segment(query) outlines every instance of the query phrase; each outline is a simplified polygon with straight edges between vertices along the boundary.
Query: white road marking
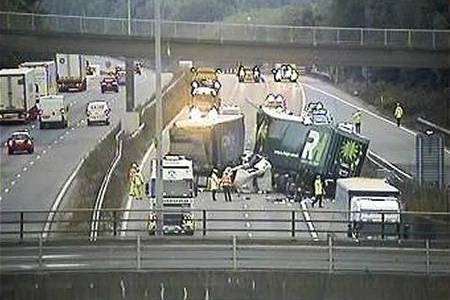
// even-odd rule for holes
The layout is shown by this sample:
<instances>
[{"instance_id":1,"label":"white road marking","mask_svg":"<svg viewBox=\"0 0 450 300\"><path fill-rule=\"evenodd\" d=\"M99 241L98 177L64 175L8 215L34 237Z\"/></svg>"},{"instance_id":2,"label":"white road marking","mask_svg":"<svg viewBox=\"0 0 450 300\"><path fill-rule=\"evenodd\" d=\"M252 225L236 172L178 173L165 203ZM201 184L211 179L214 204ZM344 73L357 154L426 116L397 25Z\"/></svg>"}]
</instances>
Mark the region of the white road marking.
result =
<instances>
[{"instance_id":1,"label":"white road marking","mask_svg":"<svg viewBox=\"0 0 450 300\"><path fill-rule=\"evenodd\" d=\"M302 200L300 203L302 210L303 215L307 225L309 232L314 241L318 241L318 235L312 222L307 208L306 203L307 200Z\"/></svg>"},{"instance_id":2,"label":"white road marking","mask_svg":"<svg viewBox=\"0 0 450 300\"><path fill-rule=\"evenodd\" d=\"M58 144L58 141L56 140L55 139L54 144Z\"/></svg>"},{"instance_id":3,"label":"white road marking","mask_svg":"<svg viewBox=\"0 0 450 300\"><path fill-rule=\"evenodd\" d=\"M31 166L34 165L34 161L30 161L29 163Z\"/></svg>"},{"instance_id":4,"label":"white road marking","mask_svg":"<svg viewBox=\"0 0 450 300\"><path fill-rule=\"evenodd\" d=\"M46 238L48 236L48 232L51 228L51 225L53 221L53 219L59 206L61 201L75 177L78 172L86 159L82 158L72 173L64 184L62 188L59 192L51 208L51 210L47 218L42 235L43 238Z\"/></svg>"},{"instance_id":5,"label":"white road marking","mask_svg":"<svg viewBox=\"0 0 450 300\"><path fill-rule=\"evenodd\" d=\"M28 170L27 166L26 168L25 166L22 170L25 172Z\"/></svg>"},{"instance_id":6,"label":"white road marking","mask_svg":"<svg viewBox=\"0 0 450 300\"><path fill-rule=\"evenodd\" d=\"M13 180L12 182L11 180L11 185L14 186L16 182Z\"/></svg>"},{"instance_id":7,"label":"white road marking","mask_svg":"<svg viewBox=\"0 0 450 300\"><path fill-rule=\"evenodd\" d=\"M63 140L64 138L64 136L60 136L59 139Z\"/></svg>"},{"instance_id":8,"label":"white road marking","mask_svg":"<svg viewBox=\"0 0 450 300\"><path fill-rule=\"evenodd\" d=\"M248 212L247 214L246 212L244 215L245 218L248 218L249 216Z\"/></svg>"},{"instance_id":9,"label":"white road marking","mask_svg":"<svg viewBox=\"0 0 450 300\"><path fill-rule=\"evenodd\" d=\"M246 222L246 227L250 227L251 226L250 222Z\"/></svg>"},{"instance_id":10,"label":"white road marking","mask_svg":"<svg viewBox=\"0 0 450 300\"><path fill-rule=\"evenodd\" d=\"M16 177L19 178L21 177L21 174L17 174Z\"/></svg>"},{"instance_id":11,"label":"white road marking","mask_svg":"<svg viewBox=\"0 0 450 300\"><path fill-rule=\"evenodd\" d=\"M9 188L5 188L4 191L6 193L7 193L11 190Z\"/></svg>"},{"instance_id":12,"label":"white road marking","mask_svg":"<svg viewBox=\"0 0 450 300\"><path fill-rule=\"evenodd\" d=\"M38 160L42 157L39 155L37 155L36 158ZM43 154L44 152L46 150L43 150Z\"/></svg>"}]
</instances>

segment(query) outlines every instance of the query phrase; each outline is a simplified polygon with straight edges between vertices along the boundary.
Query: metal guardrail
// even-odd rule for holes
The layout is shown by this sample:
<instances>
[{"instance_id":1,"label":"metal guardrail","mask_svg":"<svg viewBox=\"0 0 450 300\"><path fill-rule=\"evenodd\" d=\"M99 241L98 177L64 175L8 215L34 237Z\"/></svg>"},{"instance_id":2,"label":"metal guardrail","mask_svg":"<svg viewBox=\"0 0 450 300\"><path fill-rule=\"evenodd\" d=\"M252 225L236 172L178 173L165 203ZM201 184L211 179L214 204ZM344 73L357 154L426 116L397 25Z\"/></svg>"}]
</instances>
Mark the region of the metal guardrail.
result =
<instances>
[{"instance_id":1,"label":"metal guardrail","mask_svg":"<svg viewBox=\"0 0 450 300\"><path fill-rule=\"evenodd\" d=\"M88 243L77 241L66 244L45 242L41 239L25 245L3 245L0 260L3 272L14 272L26 270L48 271L63 270L67 271L104 270L127 270L196 269L247 270L251 269L308 270L332 273L337 272L361 272L382 273L403 272L425 274L450 274L450 250L445 245L433 244L428 240L419 244L391 245L377 245L369 243L362 245L347 243L341 243L329 235L324 242L312 244L302 242L273 244L266 242L257 243L239 240L235 235L231 240L218 240L206 242L201 240L170 242L155 240L143 240L140 236L115 243L106 240L101 243Z\"/></svg>"},{"instance_id":2,"label":"metal guardrail","mask_svg":"<svg viewBox=\"0 0 450 300\"><path fill-rule=\"evenodd\" d=\"M215 238L236 234L246 237L249 232L253 233L252 238L281 239L302 239L311 240L311 236L318 236L322 240L330 234L341 240L351 240L359 237L360 232L349 231L347 217L350 212L342 210L331 210L309 209L305 218L305 211L300 209L290 210L283 209L275 210L234 210L216 209L212 210L198 209L189 210L193 217L194 227L193 238L198 237ZM142 235L154 238L148 231L146 224L150 213L157 213L157 210L131 209L101 209L94 228L86 216L91 216L95 213L94 209L55 210L55 217L52 228L44 227L49 211L0 211L0 236L2 240L24 241L38 238L42 236L51 240L71 238L88 238L93 234L100 237L120 237L123 231L128 236ZM450 213L424 212L400 212L401 224L393 224L387 222L388 217L393 212L378 212L381 223L365 222L364 235L369 234L373 239L386 240L390 239L401 240L423 240L428 239L445 241L450 239ZM187 211L178 209L164 209L162 213L178 213ZM125 221L129 224L124 230L121 225ZM128 219L123 219L122 215L128 215ZM375 228L368 229L371 224ZM251 223L252 227L247 226Z\"/></svg>"},{"instance_id":3,"label":"metal guardrail","mask_svg":"<svg viewBox=\"0 0 450 300\"><path fill-rule=\"evenodd\" d=\"M385 48L425 49L430 50L449 50L450 30L400 29L358 28L306 26L286 26L220 23L206 23L163 20L162 25L162 37L166 39L187 39L199 41L240 42L265 43L277 43L285 45L326 46ZM0 12L0 30L15 32L42 33L59 33L142 37L147 38L154 36L154 19L146 19L111 18L29 13L7 12Z\"/></svg>"}]
</instances>

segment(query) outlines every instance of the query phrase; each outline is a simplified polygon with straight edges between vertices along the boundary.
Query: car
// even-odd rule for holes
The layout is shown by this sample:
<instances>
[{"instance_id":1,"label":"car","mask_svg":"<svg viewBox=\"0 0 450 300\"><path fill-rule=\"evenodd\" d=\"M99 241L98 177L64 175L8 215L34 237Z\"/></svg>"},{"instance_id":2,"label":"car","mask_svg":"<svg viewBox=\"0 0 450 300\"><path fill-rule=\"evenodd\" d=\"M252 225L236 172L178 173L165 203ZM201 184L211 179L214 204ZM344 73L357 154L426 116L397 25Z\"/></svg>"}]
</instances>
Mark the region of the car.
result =
<instances>
[{"instance_id":1,"label":"car","mask_svg":"<svg viewBox=\"0 0 450 300\"><path fill-rule=\"evenodd\" d=\"M126 85L126 72L121 70L119 70L116 74L116 79L118 83L118 85L122 86Z\"/></svg>"},{"instance_id":2,"label":"car","mask_svg":"<svg viewBox=\"0 0 450 300\"><path fill-rule=\"evenodd\" d=\"M218 73L219 75L222 71L219 69L213 70L215 69L205 67L199 68L197 69L193 67L191 71L193 74L192 86L193 86L195 81L197 86L209 87L215 89L218 94L220 90L222 85L218 79Z\"/></svg>"},{"instance_id":3,"label":"car","mask_svg":"<svg viewBox=\"0 0 450 300\"><path fill-rule=\"evenodd\" d=\"M94 124L102 124L109 125L110 123L110 118L111 110L108 105L109 104L105 101L98 100L96 101L92 101L87 104L86 107L87 125L90 126Z\"/></svg>"},{"instance_id":4,"label":"car","mask_svg":"<svg viewBox=\"0 0 450 300\"><path fill-rule=\"evenodd\" d=\"M118 83L116 78L112 76L108 77L104 77L101 82L101 92L104 93L107 91L112 91L117 93L119 92L119 88Z\"/></svg>"},{"instance_id":5,"label":"car","mask_svg":"<svg viewBox=\"0 0 450 300\"><path fill-rule=\"evenodd\" d=\"M306 105L302 114L303 116L303 123L306 125L319 125L332 124L333 122L333 117L325 107L322 102L311 102Z\"/></svg>"},{"instance_id":6,"label":"car","mask_svg":"<svg viewBox=\"0 0 450 300\"><path fill-rule=\"evenodd\" d=\"M276 82L287 81L291 82L295 82L297 81L299 77L299 73L295 65L287 64L283 64L279 66L276 66L273 70L272 68L272 72L274 76L274 81Z\"/></svg>"},{"instance_id":7,"label":"car","mask_svg":"<svg viewBox=\"0 0 450 300\"><path fill-rule=\"evenodd\" d=\"M214 108L218 110L221 106L221 99L218 97L217 90L211 87L199 86L198 82L194 81L192 83L191 96L192 94L191 102L191 106L192 106L198 109L203 113L207 113L209 111Z\"/></svg>"},{"instance_id":8,"label":"car","mask_svg":"<svg viewBox=\"0 0 450 300\"><path fill-rule=\"evenodd\" d=\"M264 103L265 108L266 107L287 109L287 105L286 100L281 94L273 94L271 93L266 96Z\"/></svg>"},{"instance_id":9,"label":"car","mask_svg":"<svg viewBox=\"0 0 450 300\"><path fill-rule=\"evenodd\" d=\"M23 130L19 131L13 132L9 139L8 138L7 144L8 154L10 155L14 154L18 152L31 154L34 153L34 143L33 139L30 134L27 130Z\"/></svg>"},{"instance_id":10,"label":"car","mask_svg":"<svg viewBox=\"0 0 450 300\"><path fill-rule=\"evenodd\" d=\"M261 74L260 70L258 66L256 66L252 69L245 67L242 65L240 65L237 73L238 81L242 83L245 82L253 82L257 83L261 81Z\"/></svg>"}]
</instances>

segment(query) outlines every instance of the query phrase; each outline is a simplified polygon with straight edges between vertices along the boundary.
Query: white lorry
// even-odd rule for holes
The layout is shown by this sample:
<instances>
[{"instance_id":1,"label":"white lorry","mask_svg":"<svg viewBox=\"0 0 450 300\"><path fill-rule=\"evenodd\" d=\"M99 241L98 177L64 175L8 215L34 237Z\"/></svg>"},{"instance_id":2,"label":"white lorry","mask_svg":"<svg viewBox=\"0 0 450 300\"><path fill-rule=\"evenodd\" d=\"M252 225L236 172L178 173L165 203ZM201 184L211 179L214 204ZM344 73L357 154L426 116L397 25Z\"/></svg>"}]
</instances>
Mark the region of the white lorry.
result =
<instances>
[{"instance_id":1,"label":"white lorry","mask_svg":"<svg viewBox=\"0 0 450 300\"><path fill-rule=\"evenodd\" d=\"M43 129L53 127L60 128L64 128L68 127L68 106L65 106L64 101L64 96L60 95L51 95L47 96L41 97L40 101L38 105L39 109L39 117L40 129Z\"/></svg>"},{"instance_id":2,"label":"white lorry","mask_svg":"<svg viewBox=\"0 0 450 300\"><path fill-rule=\"evenodd\" d=\"M162 161L163 175L163 208L167 210L163 212L163 234L168 235L176 235L181 234L194 235L194 223L192 217L192 211L193 200L196 194L192 160L187 159L183 156L169 155L164 157ZM151 199L152 206L154 203L156 188L156 161L152 160L150 183L148 189L148 193ZM148 220L147 226L150 234L154 234L156 230L156 213L151 213Z\"/></svg>"},{"instance_id":3,"label":"white lorry","mask_svg":"<svg viewBox=\"0 0 450 300\"><path fill-rule=\"evenodd\" d=\"M34 73L34 69L2 69L0 72L0 121L3 122L11 121L15 122L19 121L24 122L35 120L38 114L36 103L35 88Z\"/></svg>"},{"instance_id":4,"label":"white lorry","mask_svg":"<svg viewBox=\"0 0 450 300\"><path fill-rule=\"evenodd\" d=\"M79 54L56 54L57 78L58 87L60 92L68 92L74 90L81 92L87 90L86 69L86 64L84 56Z\"/></svg>"},{"instance_id":5,"label":"white lorry","mask_svg":"<svg viewBox=\"0 0 450 300\"><path fill-rule=\"evenodd\" d=\"M20 68L29 68L34 69L34 74L36 90L36 96L40 98L41 97L50 95L54 95L57 93L56 70L56 65L54 61L44 61L42 62L25 62L19 65Z\"/></svg>"},{"instance_id":6,"label":"white lorry","mask_svg":"<svg viewBox=\"0 0 450 300\"><path fill-rule=\"evenodd\" d=\"M337 206L345 210L345 212L348 230L347 235L356 239L362 237L370 239L390 237L399 237L401 230L401 205L399 199L400 191L395 187L387 183L385 179L366 178L354 177L337 179L335 199Z\"/></svg>"}]
</instances>

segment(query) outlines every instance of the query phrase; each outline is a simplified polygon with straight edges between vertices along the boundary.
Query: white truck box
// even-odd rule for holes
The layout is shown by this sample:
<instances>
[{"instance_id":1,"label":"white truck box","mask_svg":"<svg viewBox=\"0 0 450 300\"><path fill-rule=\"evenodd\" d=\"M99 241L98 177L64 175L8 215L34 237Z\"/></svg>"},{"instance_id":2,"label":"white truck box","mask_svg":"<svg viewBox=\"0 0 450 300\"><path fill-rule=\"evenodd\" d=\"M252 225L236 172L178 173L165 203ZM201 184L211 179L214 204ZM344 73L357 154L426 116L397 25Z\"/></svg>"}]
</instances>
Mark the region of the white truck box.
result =
<instances>
[{"instance_id":1,"label":"white truck box","mask_svg":"<svg viewBox=\"0 0 450 300\"><path fill-rule=\"evenodd\" d=\"M35 119L37 115L35 90L34 71L33 69L2 69L0 72L0 121L27 121Z\"/></svg>"},{"instance_id":2,"label":"white truck box","mask_svg":"<svg viewBox=\"0 0 450 300\"><path fill-rule=\"evenodd\" d=\"M86 81L86 65L85 60L83 55L77 54L56 54L57 74L57 80L60 91L64 92L69 91L73 89L80 91L85 91L87 86Z\"/></svg>"},{"instance_id":3,"label":"white truck box","mask_svg":"<svg viewBox=\"0 0 450 300\"><path fill-rule=\"evenodd\" d=\"M37 86L37 90L36 92L38 97L53 95L57 93L56 70L56 65L54 61L43 61L41 62L25 62L19 65L19 67L24 68L30 68L34 69L35 82Z\"/></svg>"}]
</instances>

